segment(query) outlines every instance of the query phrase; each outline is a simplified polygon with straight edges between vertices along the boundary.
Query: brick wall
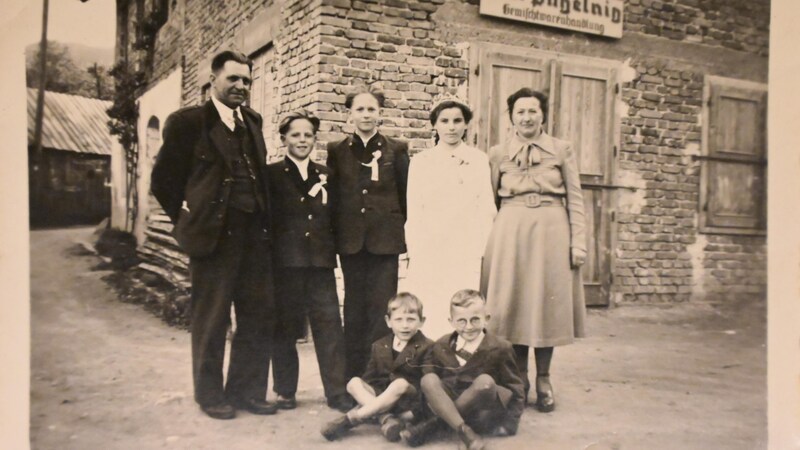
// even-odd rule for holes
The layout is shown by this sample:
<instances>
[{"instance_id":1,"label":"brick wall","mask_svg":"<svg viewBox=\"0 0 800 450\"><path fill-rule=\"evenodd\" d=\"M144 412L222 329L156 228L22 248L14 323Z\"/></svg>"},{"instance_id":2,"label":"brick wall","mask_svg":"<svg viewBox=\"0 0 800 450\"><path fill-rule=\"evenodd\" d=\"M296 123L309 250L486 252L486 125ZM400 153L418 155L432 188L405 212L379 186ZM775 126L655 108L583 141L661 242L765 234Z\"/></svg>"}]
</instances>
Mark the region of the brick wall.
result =
<instances>
[{"instance_id":1,"label":"brick wall","mask_svg":"<svg viewBox=\"0 0 800 450\"><path fill-rule=\"evenodd\" d=\"M664 37L673 40L702 43L711 46L720 46L764 56L768 55L770 1L734 0L628 0L625 4L624 30Z\"/></svg>"},{"instance_id":2,"label":"brick wall","mask_svg":"<svg viewBox=\"0 0 800 450\"><path fill-rule=\"evenodd\" d=\"M385 93L386 103L383 113L382 133L408 141L412 153L432 145L430 128L428 120L431 101L437 95L445 91L454 92L466 84L468 62L462 48L441 41L431 16L445 0L412 1L389 0L377 1L322 0L320 36L319 95L315 106L323 122L319 138L322 143L341 138L353 129L346 124L347 114L344 104L345 96L351 85L368 84L380 87Z\"/></svg>"}]
</instances>

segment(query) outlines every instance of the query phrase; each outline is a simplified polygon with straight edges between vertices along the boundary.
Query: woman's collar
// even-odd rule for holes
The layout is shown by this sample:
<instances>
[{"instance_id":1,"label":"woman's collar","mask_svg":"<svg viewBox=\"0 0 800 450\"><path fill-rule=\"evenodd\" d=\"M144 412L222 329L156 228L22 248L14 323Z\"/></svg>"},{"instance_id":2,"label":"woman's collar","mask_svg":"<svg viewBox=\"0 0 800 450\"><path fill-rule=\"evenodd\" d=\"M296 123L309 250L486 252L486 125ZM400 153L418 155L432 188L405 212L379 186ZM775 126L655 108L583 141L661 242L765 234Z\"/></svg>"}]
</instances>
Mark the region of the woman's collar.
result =
<instances>
[{"instance_id":1,"label":"woman's collar","mask_svg":"<svg viewBox=\"0 0 800 450\"><path fill-rule=\"evenodd\" d=\"M522 149L526 148L529 144L533 144L550 154L555 156L556 152L554 147L553 138L543 131L535 137L531 139L526 139L514 132L508 142L508 148L509 158L513 159Z\"/></svg>"}]
</instances>

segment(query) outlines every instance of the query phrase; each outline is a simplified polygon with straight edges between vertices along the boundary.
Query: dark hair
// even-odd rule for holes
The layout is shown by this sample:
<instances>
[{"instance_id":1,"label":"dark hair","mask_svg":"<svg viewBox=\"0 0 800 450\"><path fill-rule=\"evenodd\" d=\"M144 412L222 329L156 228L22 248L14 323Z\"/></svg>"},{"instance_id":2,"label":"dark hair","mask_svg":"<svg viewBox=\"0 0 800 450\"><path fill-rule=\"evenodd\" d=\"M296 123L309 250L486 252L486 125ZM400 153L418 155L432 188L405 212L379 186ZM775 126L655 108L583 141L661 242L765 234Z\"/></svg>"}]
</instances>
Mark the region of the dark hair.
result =
<instances>
[{"instance_id":1,"label":"dark hair","mask_svg":"<svg viewBox=\"0 0 800 450\"><path fill-rule=\"evenodd\" d=\"M522 88L509 96L507 101L509 117L513 124L513 109L515 104L519 99L532 97L538 99L540 104L540 109L542 110L543 118L542 124L547 123L548 117L548 98L545 93L528 88Z\"/></svg>"},{"instance_id":2,"label":"dark hair","mask_svg":"<svg viewBox=\"0 0 800 450\"><path fill-rule=\"evenodd\" d=\"M423 310L423 304L417 296L408 292L400 292L390 299L387 304L387 311L386 316L390 318L393 312L402 309L402 312L416 313L421 320L424 319Z\"/></svg>"},{"instance_id":3,"label":"dark hair","mask_svg":"<svg viewBox=\"0 0 800 450\"><path fill-rule=\"evenodd\" d=\"M435 125L441 112L446 109L457 108L461 110L464 119L467 124L472 120L473 114L469 107L463 103L452 100L445 100L440 103L434 107L430 114L430 124Z\"/></svg>"},{"instance_id":4,"label":"dark hair","mask_svg":"<svg viewBox=\"0 0 800 450\"><path fill-rule=\"evenodd\" d=\"M296 120L305 119L311 123L315 134L316 134L320 126L320 119L315 116L310 112L304 109L300 109L290 113L281 120L278 130L280 135L285 135L288 131L292 123Z\"/></svg>"},{"instance_id":5,"label":"dark hair","mask_svg":"<svg viewBox=\"0 0 800 450\"><path fill-rule=\"evenodd\" d=\"M377 88L369 86L363 85L359 85L346 95L345 101L345 105L347 109L351 108L355 97L361 94L371 94L377 101L380 108L384 107L385 99L384 93Z\"/></svg>"},{"instance_id":6,"label":"dark hair","mask_svg":"<svg viewBox=\"0 0 800 450\"><path fill-rule=\"evenodd\" d=\"M246 64L251 71L253 66L253 61L244 54L243 53L231 50L227 50L216 54L212 60L211 67L212 72L216 74L222 69L226 62L233 61L242 64Z\"/></svg>"}]
</instances>

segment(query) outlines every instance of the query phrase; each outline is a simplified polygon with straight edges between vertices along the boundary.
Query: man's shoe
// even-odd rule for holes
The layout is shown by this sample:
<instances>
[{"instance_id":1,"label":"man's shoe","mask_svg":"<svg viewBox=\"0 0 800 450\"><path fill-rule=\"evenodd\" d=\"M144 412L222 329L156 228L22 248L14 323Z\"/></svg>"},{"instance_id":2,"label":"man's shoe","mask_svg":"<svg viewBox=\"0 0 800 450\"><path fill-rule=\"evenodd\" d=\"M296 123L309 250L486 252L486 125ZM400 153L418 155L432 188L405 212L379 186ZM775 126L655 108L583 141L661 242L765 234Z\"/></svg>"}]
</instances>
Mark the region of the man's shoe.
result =
<instances>
[{"instance_id":1,"label":"man's shoe","mask_svg":"<svg viewBox=\"0 0 800 450\"><path fill-rule=\"evenodd\" d=\"M296 396L284 397L279 394L275 402L279 409L289 410L297 408Z\"/></svg>"},{"instance_id":2,"label":"man's shoe","mask_svg":"<svg viewBox=\"0 0 800 450\"><path fill-rule=\"evenodd\" d=\"M341 395L327 400L327 404L330 408L338 410L339 412L346 413L355 407L355 403L353 399L348 395Z\"/></svg>"},{"instance_id":3,"label":"man's shoe","mask_svg":"<svg viewBox=\"0 0 800 450\"><path fill-rule=\"evenodd\" d=\"M219 403L221 404L209 405L201 405L200 407L203 412L214 419L227 420L235 418L236 414L236 410L232 405L225 403Z\"/></svg>"},{"instance_id":4,"label":"man's shoe","mask_svg":"<svg viewBox=\"0 0 800 450\"><path fill-rule=\"evenodd\" d=\"M399 433L400 438L410 447L417 447L423 445L431 434L438 429L442 422L438 417L432 417L421 422L415 425L410 425Z\"/></svg>"},{"instance_id":5,"label":"man's shoe","mask_svg":"<svg viewBox=\"0 0 800 450\"><path fill-rule=\"evenodd\" d=\"M481 437L471 429L466 423L460 425L457 431L458 436L461 440L468 450L485 450L485 444Z\"/></svg>"},{"instance_id":6,"label":"man's shoe","mask_svg":"<svg viewBox=\"0 0 800 450\"><path fill-rule=\"evenodd\" d=\"M253 414L260 415L271 415L277 413L278 409L278 405L274 403L259 399L246 399L242 400L234 401L234 406L238 409L245 410Z\"/></svg>"},{"instance_id":7,"label":"man's shoe","mask_svg":"<svg viewBox=\"0 0 800 450\"><path fill-rule=\"evenodd\" d=\"M381 434L390 442L398 442L400 439L400 433L404 428L403 422L392 414L384 414L379 419Z\"/></svg>"},{"instance_id":8,"label":"man's shoe","mask_svg":"<svg viewBox=\"0 0 800 450\"><path fill-rule=\"evenodd\" d=\"M321 434L329 441L333 441L343 436L345 433L356 425L355 423L351 422L347 415L345 414L327 423L321 430Z\"/></svg>"}]
</instances>

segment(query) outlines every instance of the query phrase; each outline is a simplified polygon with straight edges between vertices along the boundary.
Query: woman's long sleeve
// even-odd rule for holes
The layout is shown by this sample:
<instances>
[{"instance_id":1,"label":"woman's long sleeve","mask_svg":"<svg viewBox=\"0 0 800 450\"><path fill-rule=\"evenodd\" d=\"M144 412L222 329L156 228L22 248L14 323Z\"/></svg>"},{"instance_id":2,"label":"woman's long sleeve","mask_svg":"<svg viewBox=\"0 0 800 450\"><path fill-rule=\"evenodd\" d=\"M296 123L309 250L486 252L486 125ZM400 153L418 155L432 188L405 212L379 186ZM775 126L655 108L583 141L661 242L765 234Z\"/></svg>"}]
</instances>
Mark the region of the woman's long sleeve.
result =
<instances>
[{"instance_id":1,"label":"woman's long sleeve","mask_svg":"<svg viewBox=\"0 0 800 450\"><path fill-rule=\"evenodd\" d=\"M566 197L571 239L571 247L587 251L586 242L586 224L585 211L581 186L580 177L574 155L569 144L563 150L564 156L561 171L566 191Z\"/></svg>"}]
</instances>

